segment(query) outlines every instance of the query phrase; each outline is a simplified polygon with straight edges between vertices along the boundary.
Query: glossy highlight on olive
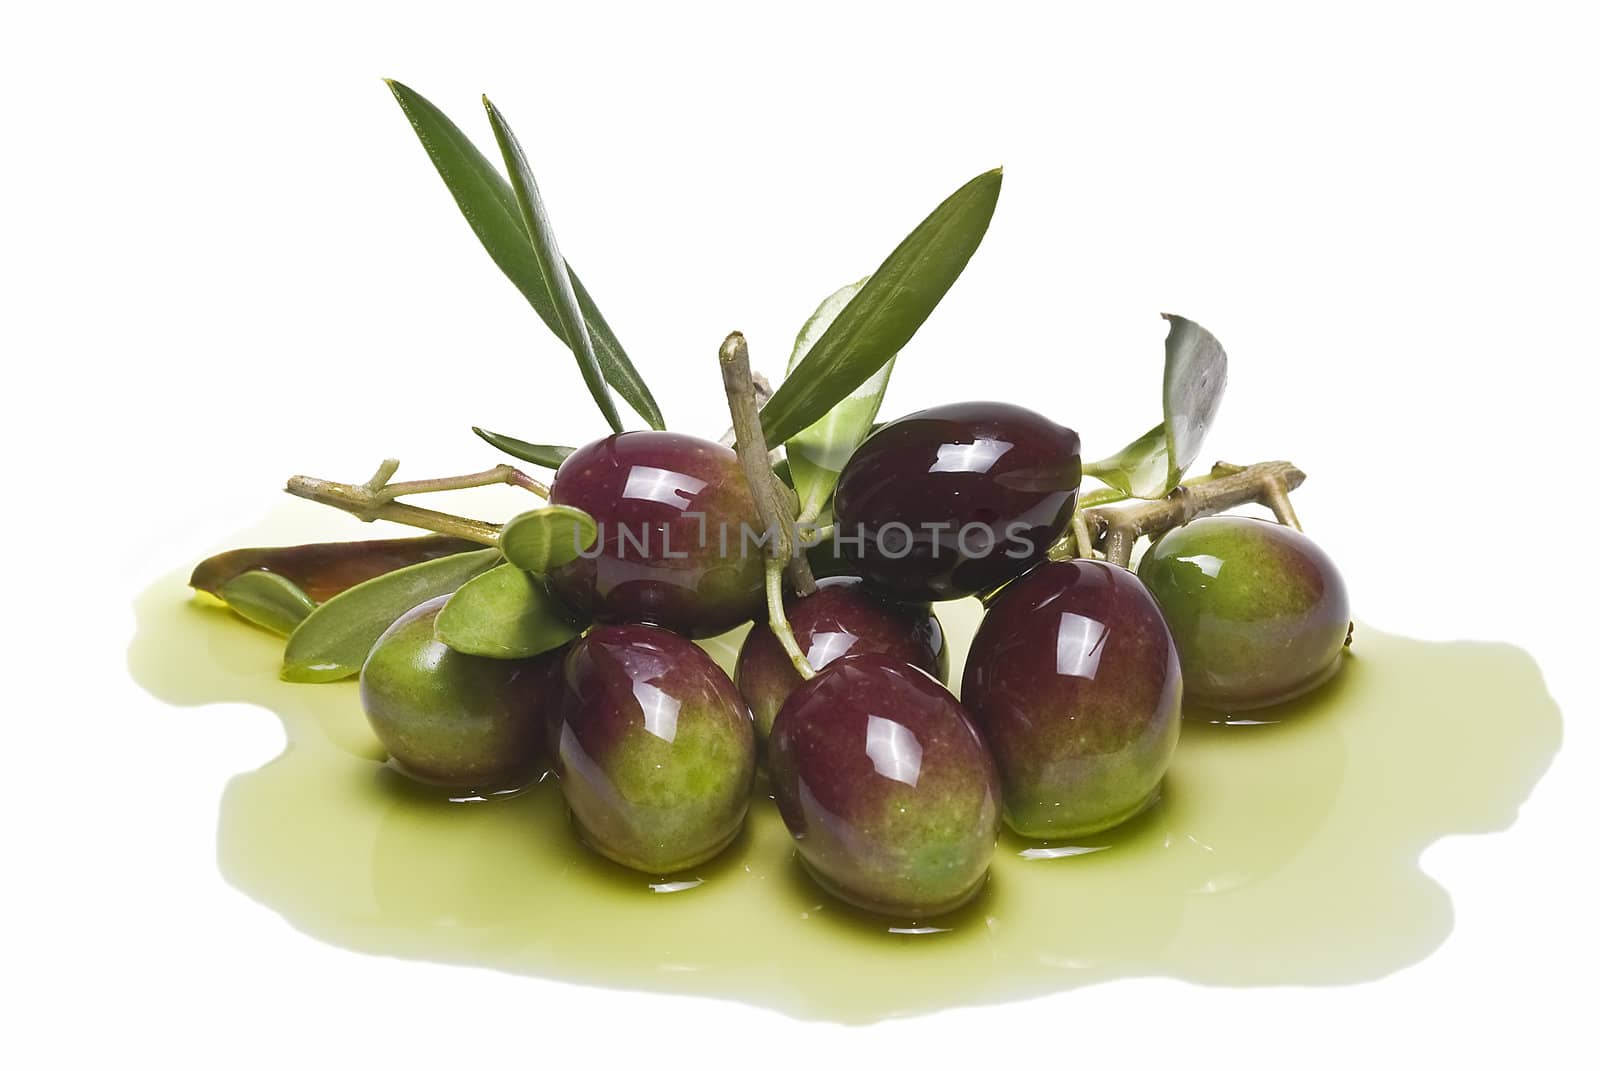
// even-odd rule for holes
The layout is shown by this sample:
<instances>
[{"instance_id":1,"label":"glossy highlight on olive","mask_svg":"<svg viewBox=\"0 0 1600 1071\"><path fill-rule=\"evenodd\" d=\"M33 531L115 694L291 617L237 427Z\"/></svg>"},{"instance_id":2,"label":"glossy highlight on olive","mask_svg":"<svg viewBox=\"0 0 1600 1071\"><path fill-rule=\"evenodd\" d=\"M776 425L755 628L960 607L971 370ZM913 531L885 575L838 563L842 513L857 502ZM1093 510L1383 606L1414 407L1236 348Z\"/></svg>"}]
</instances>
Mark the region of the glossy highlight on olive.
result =
<instances>
[{"instance_id":1,"label":"glossy highlight on olive","mask_svg":"<svg viewBox=\"0 0 1600 1071\"><path fill-rule=\"evenodd\" d=\"M588 513L598 525L598 540L578 558L549 572L556 593L579 613L602 623L654 623L695 638L725 632L759 613L763 604L763 559L758 538L765 534L734 452L716 443L677 433L647 431L616 434L581 447L564 461L551 488L550 503L575 507Z\"/></svg>"},{"instance_id":2,"label":"glossy highlight on olive","mask_svg":"<svg viewBox=\"0 0 1600 1071\"><path fill-rule=\"evenodd\" d=\"M1304 533L1271 521L1237 516L1199 518L1160 537L1140 560L1139 574L1160 605L1170 627L1182 662L1187 700L1194 705L1223 711L1250 710L1292 699L1322 684L1339 669L1351 626L1350 604L1346 586L1331 558Z\"/></svg>"},{"instance_id":3,"label":"glossy highlight on olive","mask_svg":"<svg viewBox=\"0 0 1600 1071\"><path fill-rule=\"evenodd\" d=\"M928 674L881 654L853 654L837 659L791 694L773 725L768 761L777 803L806 869L830 894L879 914L921 918L947 913L967 902L982 888L995 847L1000 817L1000 786L993 760L956 698Z\"/></svg>"},{"instance_id":4,"label":"glossy highlight on olive","mask_svg":"<svg viewBox=\"0 0 1600 1071\"><path fill-rule=\"evenodd\" d=\"M819 670L845 654L878 653L928 672L942 683L948 678L948 656L943 629L927 603L904 603L882 596L859 578L839 576L819 580L816 592L803 598L786 594L784 610L799 647L813 668ZM753 713L758 742L765 743L778 712L792 691L802 683L800 675L765 622L756 623L741 646L735 673L736 685Z\"/></svg>"},{"instance_id":5,"label":"glossy highlight on olive","mask_svg":"<svg viewBox=\"0 0 1600 1071\"><path fill-rule=\"evenodd\" d=\"M1004 782L1006 822L1020 835L1036 839L1091 834L1121 823L1147 806L1157 792L1177 744L1181 720L1182 675L1172 639L1155 601L1131 571L1103 561L1075 560L1044 563L1003 590L990 606L973 642L963 681L962 700L992 748Z\"/></svg>"},{"instance_id":6,"label":"glossy highlight on olive","mask_svg":"<svg viewBox=\"0 0 1600 1071\"><path fill-rule=\"evenodd\" d=\"M592 849L622 865L651 874L667 874L698 864L717 854L737 836L748 808L755 765L755 746L750 716L726 675L701 648L673 632L649 624L598 626L574 643L564 663L562 698L550 727L554 770L578 833Z\"/></svg>"},{"instance_id":7,"label":"glossy highlight on olive","mask_svg":"<svg viewBox=\"0 0 1600 1071\"><path fill-rule=\"evenodd\" d=\"M930 408L890 422L871 435L846 463L835 492L838 544L860 574L902 598L925 600L954 599L993 589L1041 561L1070 523L1082 475L1078 434L1020 406L994 402L966 402Z\"/></svg>"}]
</instances>

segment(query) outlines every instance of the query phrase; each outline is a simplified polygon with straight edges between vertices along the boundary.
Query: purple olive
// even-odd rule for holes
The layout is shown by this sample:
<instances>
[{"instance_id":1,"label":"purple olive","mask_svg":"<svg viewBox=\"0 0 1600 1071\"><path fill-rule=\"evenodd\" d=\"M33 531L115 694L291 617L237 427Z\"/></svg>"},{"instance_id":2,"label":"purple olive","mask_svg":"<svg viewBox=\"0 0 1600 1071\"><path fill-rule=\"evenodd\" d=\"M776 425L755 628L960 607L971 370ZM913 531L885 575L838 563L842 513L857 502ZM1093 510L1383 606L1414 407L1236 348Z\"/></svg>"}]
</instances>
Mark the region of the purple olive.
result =
<instances>
[{"instance_id":1,"label":"purple olive","mask_svg":"<svg viewBox=\"0 0 1600 1071\"><path fill-rule=\"evenodd\" d=\"M1088 834L1114 826L1141 811L1155 796L1176 746L1181 720L1182 677L1174 644L1156 602L1132 572L1107 562L1077 560L1045 563L1005 588L991 603L970 650L963 683L962 699L992 748L1004 782L1006 822L1023 837L1050 838Z\"/></svg>"},{"instance_id":2,"label":"purple olive","mask_svg":"<svg viewBox=\"0 0 1600 1071\"><path fill-rule=\"evenodd\" d=\"M544 725L550 711L560 702L562 649L528 659L506 660L476 657L458 653L435 638L434 622L449 595L426 601L398 618L375 643L360 673L360 696L367 718L395 767L415 779L454 788L488 791L519 787L538 774L544 754Z\"/></svg>"},{"instance_id":3,"label":"purple olive","mask_svg":"<svg viewBox=\"0 0 1600 1071\"><path fill-rule=\"evenodd\" d=\"M850 654L836 660L793 691L773 725L768 761L778 806L806 868L824 888L845 901L881 914L913 918L942 914L961 906L982 887L995 848L1000 817L1000 787L993 760L957 700L928 674L881 654Z\"/></svg>"},{"instance_id":4,"label":"purple olive","mask_svg":"<svg viewBox=\"0 0 1600 1071\"><path fill-rule=\"evenodd\" d=\"M848 653L878 653L909 664L945 681L949 671L943 630L927 604L906 604L881 597L859 578L838 576L819 580L817 592L803 599L789 594L785 600L786 616L802 651L815 670ZM758 622L748 635L740 651L735 674L736 685L753 713L758 743L764 743L781 706L802 679L766 623Z\"/></svg>"},{"instance_id":5,"label":"purple olive","mask_svg":"<svg viewBox=\"0 0 1600 1071\"><path fill-rule=\"evenodd\" d=\"M749 802L755 763L751 719L728 677L702 649L681 636L650 624L598 626L574 643L564 665L564 693L550 733L555 743L554 769L580 835L594 850L618 863L650 874L666 874L699 864L720 852L740 832Z\"/></svg>"},{"instance_id":6,"label":"purple olive","mask_svg":"<svg viewBox=\"0 0 1600 1071\"><path fill-rule=\"evenodd\" d=\"M552 571L549 578L558 595L578 611L601 623L651 622L695 638L721 633L759 614L764 598L763 556L756 540L765 535L734 451L713 442L675 433L644 431L611 436L580 448L563 462L553 482L550 502L580 508L595 518L600 532L594 545L579 558Z\"/></svg>"},{"instance_id":7,"label":"purple olive","mask_svg":"<svg viewBox=\"0 0 1600 1071\"><path fill-rule=\"evenodd\" d=\"M860 574L899 597L923 601L954 599L994 589L1040 561L1070 523L1081 478L1078 434L1027 409L1003 403L970 402L927 409L884 425L860 446L845 465L835 494L836 541Z\"/></svg>"}]
</instances>

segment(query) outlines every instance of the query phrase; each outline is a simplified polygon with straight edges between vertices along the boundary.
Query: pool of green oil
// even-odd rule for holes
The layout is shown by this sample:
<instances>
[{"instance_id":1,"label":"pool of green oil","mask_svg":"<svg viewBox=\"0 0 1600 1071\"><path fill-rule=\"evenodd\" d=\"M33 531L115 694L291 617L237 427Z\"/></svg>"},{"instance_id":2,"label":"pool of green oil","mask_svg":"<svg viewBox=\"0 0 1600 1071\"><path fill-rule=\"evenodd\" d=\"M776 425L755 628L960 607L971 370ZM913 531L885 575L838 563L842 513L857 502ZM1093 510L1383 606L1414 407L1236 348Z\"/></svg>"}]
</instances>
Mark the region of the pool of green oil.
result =
<instances>
[{"instance_id":1,"label":"pool of green oil","mask_svg":"<svg viewBox=\"0 0 1600 1071\"><path fill-rule=\"evenodd\" d=\"M807 879L763 785L743 835L718 859L689 873L651 878L612 865L584 850L570 830L556 785L546 781L517 796L453 801L392 773L364 721L353 684L289 685L275 676L283 641L190 594L176 571L140 597L129 666L150 694L177 706L248 703L274 710L286 729L287 749L263 767L234 777L220 802L218 864L229 882L314 937L359 951L491 968L590 985L726 997L804 1018L854 1022L1036 996L1120 977L1158 975L1217 985L1330 984L1369 980L1423 959L1448 936L1452 915L1448 894L1419 869L1419 853L1442 836L1505 829L1560 744L1561 719L1530 656L1506 644L1418 642L1359 625L1342 673L1312 697L1232 724L1210 724L1192 711L1159 803L1124 828L1069 843L1039 844L1003 834L986 891L956 916L920 924L867 917L830 900ZM955 681L980 612L971 601L937 607L951 638ZM230 545L329 538L283 519L237 537ZM737 651L737 634L706 644L726 667Z\"/></svg>"}]
</instances>

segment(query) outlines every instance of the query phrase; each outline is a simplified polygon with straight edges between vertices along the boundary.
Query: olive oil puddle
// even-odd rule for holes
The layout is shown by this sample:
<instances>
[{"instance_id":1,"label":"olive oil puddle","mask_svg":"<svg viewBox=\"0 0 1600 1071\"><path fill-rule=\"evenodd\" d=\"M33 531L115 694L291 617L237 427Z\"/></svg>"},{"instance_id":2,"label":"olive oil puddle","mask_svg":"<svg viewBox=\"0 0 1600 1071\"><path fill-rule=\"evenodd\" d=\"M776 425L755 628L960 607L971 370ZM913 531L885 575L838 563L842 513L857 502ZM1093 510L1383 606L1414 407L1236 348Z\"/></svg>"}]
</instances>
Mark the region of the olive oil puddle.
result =
<instances>
[{"instance_id":1,"label":"olive oil puddle","mask_svg":"<svg viewBox=\"0 0 1600 1071\"><path fill-rule=\"evenodd\" d=\"M974 903L948 919L899 924L862 915L827 899L801 871L772 803L759 795L744 833L719 859L690 873L652 880L595 858L572 835L553 783L489 801L455 802L416 787L384 766L351 685L291 685L276 680L282 641L188 595L185 573L173 573L141 595L129 661L135 679L154 696L181 707L240 701L272 709L283 721L289 743L282 756L232 780L221 802L217 855L226 880L315 937L364 952L480 966L580 983L736 999L804 1018L854 1022L1041 995L1118 977L1158 975L1217 985L1352 983L1377 977L1425 958L1451 929L1450 898L1417 865L1421 850L1444 835L1504 830L1560 745L1560 716L1530 656L1504 644L1415 642L1360 625L1344 671L1313 696L1230 725L1188 721L1161 800L1123 828L1068 844L1038 844L1003 834L988 887ZM937 608L950 637L955 681L979 614L971 601ZM288 532L280 522L234 543L323 539L325 530ZM735 640L707 645L730 666Z\"/></svg>"}]
</instances>

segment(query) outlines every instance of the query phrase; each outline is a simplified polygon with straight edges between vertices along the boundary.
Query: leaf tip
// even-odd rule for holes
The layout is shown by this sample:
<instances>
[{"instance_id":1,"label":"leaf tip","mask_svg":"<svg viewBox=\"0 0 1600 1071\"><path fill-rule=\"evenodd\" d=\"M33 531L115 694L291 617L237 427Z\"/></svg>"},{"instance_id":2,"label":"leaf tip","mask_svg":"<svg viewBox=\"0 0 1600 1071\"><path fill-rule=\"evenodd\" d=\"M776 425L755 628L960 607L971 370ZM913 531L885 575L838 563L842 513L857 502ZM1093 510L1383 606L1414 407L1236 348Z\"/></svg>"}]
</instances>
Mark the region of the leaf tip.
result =
<instances>
[{"instance_id":1,"label":"leaf tip","mask_svg":"<svg viewBox=\"0 0 1600 1071\"><path fill-rule=\"evenodd\" d=\"M285 662L280 668L279 678L285 682L303 684L314 684L329 683L347 678L356 674L359 670L333 665L308 665L300 663Z\"/></svg>"}]
</instances>

